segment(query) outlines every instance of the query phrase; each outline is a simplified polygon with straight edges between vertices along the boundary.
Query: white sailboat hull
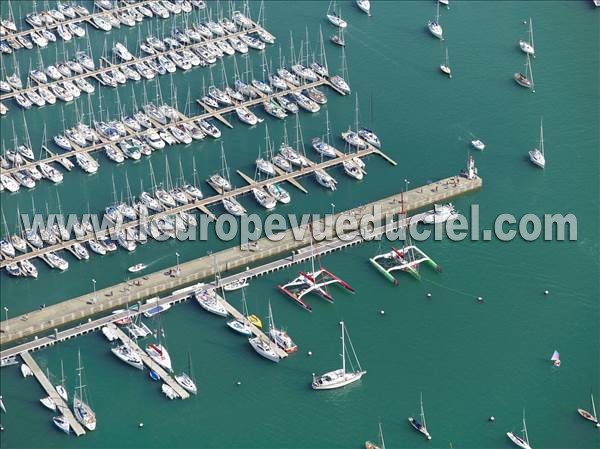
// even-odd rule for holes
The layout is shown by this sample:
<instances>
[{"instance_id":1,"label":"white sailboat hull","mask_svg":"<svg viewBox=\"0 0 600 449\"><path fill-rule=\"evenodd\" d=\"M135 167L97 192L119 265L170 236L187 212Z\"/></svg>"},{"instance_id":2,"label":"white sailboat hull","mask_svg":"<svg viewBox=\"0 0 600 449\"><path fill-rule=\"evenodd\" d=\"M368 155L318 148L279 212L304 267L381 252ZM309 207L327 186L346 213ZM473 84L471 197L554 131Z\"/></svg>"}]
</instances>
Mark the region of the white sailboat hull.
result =
<instances>
[{"instance_id":1,"label":"white sailboat hull","mask_svg":"<svg viewBox=\"0 0 600 449\"><path fill-rule=\"evenodd\" d=\"M342 369L340 369L326 373L319 377L314 379L312 383L312 388L315 390L327 390L340 388L360 380L367 371L349 372L344 373Z\"/></svg>"}]
</instances>

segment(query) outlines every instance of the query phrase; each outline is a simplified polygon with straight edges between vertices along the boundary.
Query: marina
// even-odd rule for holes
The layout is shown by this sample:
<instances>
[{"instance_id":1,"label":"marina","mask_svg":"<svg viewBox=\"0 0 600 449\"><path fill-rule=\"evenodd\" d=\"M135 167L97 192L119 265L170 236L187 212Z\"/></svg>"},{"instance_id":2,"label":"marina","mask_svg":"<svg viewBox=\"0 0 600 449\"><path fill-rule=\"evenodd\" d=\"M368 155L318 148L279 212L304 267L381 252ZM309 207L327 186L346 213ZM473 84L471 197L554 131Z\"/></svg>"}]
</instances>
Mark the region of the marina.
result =
<instances>
[{"instance_id":1,"label":"marina","mask_svg":"<svg viewBox=\"0 0 600 449\"><path fill-rule=\"evenodd\" d=\"M0 375L0 429L3 447L169 447L310 449L328 447L390 447L595 448L598 435L597 340L598 280L597 210L598 144L597 102L598 2L430 2L199 0L8 0L0 2Z\"/></svg>"},{"instance_id":2,"label":"marina","mask_svg":"<svg viewBox=\"0 0 600 449\"><path fill-rule=\"evenodd\" d=\"M228 284L242 277L248 280L255 276L265 275L311 258L310 235L305 235L302 240L295 240L293 230L288 230L280 241L273 241L263 238L256 243L257 250L249 251L236 247L180 265L177 276L165 278L164 271L148 275L141 279L139 287L135 285L135 280L90 293L74 299L27 314L27 320L20 316L0 323L0 344L4 345L12 341L56 328L77 320L129 304L189 285L214 276L218 273L214 262L224 272L250 265L265 258L292 251L304 250L295 254L292 261L288 256L281 260L222 279L223 284ZM364 214L371 213L371 208L376 205L381 208L380 221L403 212L410 212L424 208L433 203L438 202L480 189L482 185L482 179L478 177L471 180L464 179L459 183L452 183L453 177L439 181L435 186L442 186L442 190L437 189L432 185L427 189L420 188L385 198L370 205L341 213L354 216L358 219ZM324 254L360 243L363 238L359 235L352 239L346 239L315 246L314 254ZM175 302L180 301L189 296L188 292L174 295L170 301ZM375 235L380 235L386 232L385 226L376 230ZM99 321L98 327L104 325L107 321ZM416 221L427 216L423 213ZM2 354L2 358L12 354ZM171 273L172 269L165 272Z\"/></svg>"}]
</instances>

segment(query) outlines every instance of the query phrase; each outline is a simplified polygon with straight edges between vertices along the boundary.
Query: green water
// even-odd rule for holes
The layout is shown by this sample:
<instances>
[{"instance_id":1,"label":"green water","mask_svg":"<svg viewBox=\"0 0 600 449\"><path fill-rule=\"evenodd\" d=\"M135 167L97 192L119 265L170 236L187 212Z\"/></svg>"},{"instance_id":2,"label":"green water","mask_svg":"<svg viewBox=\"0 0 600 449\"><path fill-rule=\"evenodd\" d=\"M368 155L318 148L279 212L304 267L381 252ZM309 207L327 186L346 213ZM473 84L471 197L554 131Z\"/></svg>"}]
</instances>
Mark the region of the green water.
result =
<instances>
[{"instance_id":1,"label":"green water","mask_svg":"<svg viewBox=\"0 0 600 449\"><path fill-rule=\"evenodd\" d=\"M368 176L360 183L347 179L339 168L330 172L339 180L339 190L327 194L308 177L301 182L311 192L307 196L290 187L293 203L277 208L282 213L329 212L333 201L339 211L401 190L405 177L414 185L453 174L463 167L472 135L485 141L487 149L474 155L485 186L482 191L454 201L465 212L472 203L480 204L482 226L489 226L499 213L574 213L578 219L578 242L425 242L418 245L444 268L440 274L423 267L421 283L401 274L399 287L392 286L366 261L380 249L376 242L322 258L324 266L350 282L357 294L334 291L335 305L311 296L312 315L299 309L277 292L274 286L295 276L299 266L252 282L248 292L250 310L264 316L270 299L277 324L286 327L301 348L298 353L276 365L258 357L244 340L192 302L177 306L162 317L174 366L182 370L191 351L200 392L192 400L168 402L148 377L114 359L102 335L89 335L35 354L36 360L58 377L63 359L71 392L75 384L76 350L81 349L92 404L98 416L98 430L79 439L69 438L53 429L51 414L38 403L43 391L31 379L23 380L17 368L2 369L1 390L9 414L2 414L2 447L94 447L355 448L376 437L378 419L382 420L388 447L447 447L492 448L512 447L504 432L520 430L521 409L526 408L530 443L537 448L600 448L599 432L575 413L577 407L588 408L590 388L600 397L598 339L598 251L598 111L598 14L589 1L569 2L452 2L451 9L440 11L454 78L447 80L438 71L444 45L427 34L423 24L435 14L433 2L372 2L373 17L364 16L351 2L342 2L343 15L349 22L346 36L350 83L360 99L361 122L376 129L387 153L400 163L395 168L375 156L367 159ZM139 191L140 178L148 189L150 160L158 179L164 179L166 153L173 178L179 176L179 158L189 181L193 156L202 180L219 167L219 142L207 141L171 148L139 162L113 165L102 154L99 173L88 177L75 168L58 187L43 181L31 192L1 193L2 209L13 231L17 205L22 212L58 210L57 194L64 213L97 212L112 201L112 175L120 196L127 172L134 194ZM1 278L1 302L11 316L87 292L94 277L100 289L126 277L126 267L143 260L156 270L174 264L176 250L184 261L229 246L215 241L179 243L150 243L135 250L77 262L69 256L70 270L59 274L38 261L38 280ZM266 54L276 64L280 54L289 55L289 31L293 32L297 52L307 26L314 52L318 50L318 26L323 25L326 38L335 31L324 20L327 2L267 2L266 26L279 40ZM338 368L338 320L345 319L361 362L368 372L360 383L339 391L311 392L311 374ZM264 146L264 124L249 129L232 118L235 129L222 131L230 167L252 174L259 145ZM317 114L300 113L305 142L324 131L325 110L329 111L333 133L339 132L354 122L354 99L328 92L329 104ZM27 111L25 116L35 149L42 143L44 122L49 138L60 130L63 109L67 126L75 122L76 110L88 112L86 94L79 103ZM534 62L535 95L515 86L511 76L525 62L515 42L527 32L522 20L533 17L537 57ZM161 22L147 21L135 28L103 34L90 29L95 59L118 38L134 50L139 34L161 26ZM204 79L209 84L210 70L199 68L172 76L181 110L189 87L192 99L200 96ZM526 152L537 143L540 116L544 116L547 168L541 172L526 161ZM23 138L22 114L11 101L9 114L0 120L3 141L11 149L13 120L19 139ZM406 423L406 417L418 413L419 392L423 393L431 441L427 443ZM117 89L123 106L130 113L132 88L140 106L145 83L148 97L154 98L156 81L126 85ZM102 93L102 108L116 114L116 91L100 87L90 99L97 117ZM37 51L21 50L16 58L23 75L37 60ZM62 46L51 45L40 53L47 64L62 57ZM327 57L333 72L340 66L340 50L327 43ZM284 124L267 117L271 137L280 142ZM563 366L554 369L548 360L554 348L561 352ZM170 99L171 81L165 76L160 81L164 100ZM15 15L31 10L29 2L15 2ZM65 47L70 56L86 40L76 39ZM259 75L261 57L251 50L250 62ZM12 73L12 57L1 56L6 72ZM252 212L259 210L250 198L241 201ZM233 58L224 58L231 82ZM216 83L220 84L221 68L212 68ZM287 119L288 131L293 135L293 120ZM239 293L228 298L239 305ZM237 57L241 71L247 60Z\"/></svg>"}]
</instances>

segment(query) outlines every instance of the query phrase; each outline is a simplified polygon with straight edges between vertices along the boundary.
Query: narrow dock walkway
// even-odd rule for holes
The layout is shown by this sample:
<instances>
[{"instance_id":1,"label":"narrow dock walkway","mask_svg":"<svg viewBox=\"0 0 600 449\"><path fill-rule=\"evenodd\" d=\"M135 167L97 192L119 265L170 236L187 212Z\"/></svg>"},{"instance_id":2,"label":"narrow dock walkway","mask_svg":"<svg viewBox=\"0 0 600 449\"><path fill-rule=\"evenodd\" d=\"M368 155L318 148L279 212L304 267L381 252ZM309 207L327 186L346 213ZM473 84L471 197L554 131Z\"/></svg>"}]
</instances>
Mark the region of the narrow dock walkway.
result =
<instances>
[{"instance_id":1,"label":"narrow dock walkway","mask_svg":"<svg viewBox=\"0 0 600 449\"><path fill-rule=\"evenodd\" d=\"M24 362L31 370L42 387L54 402L57 406L57 410L65 416L76 436L84 435L86 432L77 420L68 406L59 394L33 358L27 351L19 353Z\"/></svg>"},{"instance_id":2,"label":"narrow dock walkway","mask_svg":"<svg viewBox=\"0 0 600 449\"><path fill-rule=\"evenodd\" d=\"M162 381L171 387L178 394L181 399L186 399L190 397L189 393L184 389L161 367L155 362L138 346L136 342L128 337L120 328L116 327L114 330L120 340L125 344L137 352L146 366L158 374Z\"/></svg>"}]
</instances>

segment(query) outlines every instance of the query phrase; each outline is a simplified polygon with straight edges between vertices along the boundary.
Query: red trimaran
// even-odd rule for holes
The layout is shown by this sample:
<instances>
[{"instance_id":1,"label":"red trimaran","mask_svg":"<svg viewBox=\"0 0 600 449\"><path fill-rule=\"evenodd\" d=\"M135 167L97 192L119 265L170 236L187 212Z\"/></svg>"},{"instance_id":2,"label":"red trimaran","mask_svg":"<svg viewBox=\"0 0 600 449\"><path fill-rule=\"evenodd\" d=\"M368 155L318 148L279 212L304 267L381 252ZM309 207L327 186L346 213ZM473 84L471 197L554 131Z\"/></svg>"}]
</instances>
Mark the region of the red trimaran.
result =
<instances>
[{"instance_id":1,"label":"red trimaran","mask_svg":"<svg viewBox=\"0 0 600 449\"><path fill-rule=\"evenodd\" d=\"M309 293L314 292L318 294L327 301L333 303L334 299L327 289L327 286L331 284L339 284L345 289L353 293L354 289L347 283L324 268L320 263L320 259L315 256L313 242L312 225L309 227L311 239L311 254L310 258L311 264L311 271L307 273L302 271L298 273L300 275L287 284L277 286L279 289L289 297L298 305L307 311L312 312L312 307L301 299ZM315 263L316 258L319 266L316 270Z\"/></svg>"}]
</instances>

